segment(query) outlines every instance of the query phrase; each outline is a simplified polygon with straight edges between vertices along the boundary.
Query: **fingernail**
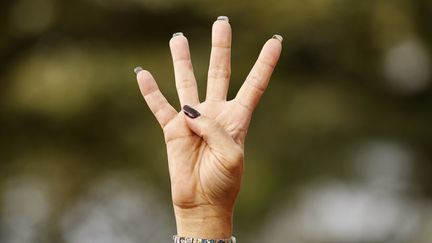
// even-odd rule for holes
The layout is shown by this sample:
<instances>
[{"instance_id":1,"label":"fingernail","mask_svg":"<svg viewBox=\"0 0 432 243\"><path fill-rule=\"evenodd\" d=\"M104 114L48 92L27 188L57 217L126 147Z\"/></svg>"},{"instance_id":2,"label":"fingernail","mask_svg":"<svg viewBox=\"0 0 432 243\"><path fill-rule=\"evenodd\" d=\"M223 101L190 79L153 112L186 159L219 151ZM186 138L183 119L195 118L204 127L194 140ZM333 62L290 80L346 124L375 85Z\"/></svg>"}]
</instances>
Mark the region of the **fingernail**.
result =
<instances>
[{"instance_id":1,"label":"fingernail","mask_svg":"<svg viewBox=\"0 0 432 243\"><path fill-rule=\"evenodd\" d=\"M179 36L183 36L185 35L181 32L177 32L173 34L173 37Z\"/></svg>"},{"instance_id":2,"label":"fingernail","mask_svg":"<svg viewBox=\"0 0 432 243\"><path fill-rule=\"evenodd\" d=\"M194 119L200 116L201 115L198 111L191 107L187 105L185 105L184 107L183 105L183 110L186 116L187 116L192 119Z\"/></svg>"},{"instance_id":3,"label":"fingernail","mask_svg":"<svg viewBox=\"0 0 432 243\"><path fill-rule=\"evenodd\" d=\"M273 39L277 39L278 40L282 43L283 41L283 37L280 35L276 34L272 36Z\"/></svg>"},{"instance_id":4,"label":"fingernail","mask_svg":"<svg viewBox=\"0 0 432 243\"><path fill-rule=\"evenodd\" d=\"M216 20L220 20L229 22L229 18L226 16L220 16L216 18L218 19Z\"/></svg>"},{"instance_id":5,"label":"fingernail","mask_svg":"<svg viewBox=\"0 0 432 243\"><path fill-rule=\"evenodd\" d=\"M134 68L134 72L137 74L141 71L143 71L143 68L139 66L138 66Z\"/></svg>"}]
</instances>

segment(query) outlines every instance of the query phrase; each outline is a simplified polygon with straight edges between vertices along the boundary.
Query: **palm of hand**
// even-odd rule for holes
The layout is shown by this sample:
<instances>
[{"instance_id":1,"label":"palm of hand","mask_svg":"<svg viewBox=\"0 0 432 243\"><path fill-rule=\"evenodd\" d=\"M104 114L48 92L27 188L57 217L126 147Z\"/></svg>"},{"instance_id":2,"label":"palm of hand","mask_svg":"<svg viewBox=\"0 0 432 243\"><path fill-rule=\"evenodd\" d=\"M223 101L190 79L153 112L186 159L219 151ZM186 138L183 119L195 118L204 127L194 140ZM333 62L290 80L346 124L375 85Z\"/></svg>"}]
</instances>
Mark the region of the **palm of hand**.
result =
<instances>
[{"instance_id":1,"label":"palm of hand","mask_svg":"<svg viewBox=\"0 0 432 243\"><path fill-rule=\"evenodd\" d=\"M207 117L215 121L227 134L232 139L232 143L226 144L228 148L223 151L216 150L211 148L202 137L192 132L185 121L186 117L180 113L165 127L164 132L167 147L174 205L179 207L186 208L206 205L211 206L225 205L233 204L240 187L243 164L243 141L248 123L248 121L235 116L235 113L238 108L234 102L207 102L198 105L197 108L203 116Z\"/></svg>"}]
</instances>

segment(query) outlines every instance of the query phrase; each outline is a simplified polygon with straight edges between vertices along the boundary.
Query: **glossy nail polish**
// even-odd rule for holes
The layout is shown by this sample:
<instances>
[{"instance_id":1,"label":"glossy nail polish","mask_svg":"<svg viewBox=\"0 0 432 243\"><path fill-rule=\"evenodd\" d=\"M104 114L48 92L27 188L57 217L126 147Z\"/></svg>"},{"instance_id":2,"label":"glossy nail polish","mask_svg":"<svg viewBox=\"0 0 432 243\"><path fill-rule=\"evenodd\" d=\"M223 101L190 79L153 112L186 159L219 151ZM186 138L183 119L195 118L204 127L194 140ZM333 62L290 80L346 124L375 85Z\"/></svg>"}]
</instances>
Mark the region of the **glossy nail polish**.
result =
<instances>
[{"instance_id":1,"label":"glossy nail polish","mask_svg":"<svg viewBox=\"0 0 432 243\"><path fill-rule=\"evenodd\" d=\"M279 40L282 44L283 40L283 37L281 35L275 34L275 36L274 34L272 38L275 39Z\"/></svg>"},{"instance_id":2,"label":"glossy nail polish","mask_svg":"<svg viewBox=\"0 0 432 243\"><path fill-rule=\"evenodd\" d=\"M173 34L173 37L179 36L183 36L185 35L181 32L177 32Z\"/></svg>"},{"instance_id":3,"label":"glossy nail polish","mask_svg":"<svg viewBox=\"0 0 432 243\"><path fill-rule=\"evenodd\" d=\"M143 71L143 68L139 66L138 66L134 68L134 72L137 74L141 71Z\"/></svg>"},{"instance_id":4,"label":"glossy nail polish","mask_svg":"<svg viewBox=\"0 0 432 243\"><path fill-rule=\"evenodd\" d=\"M226 16L220 16L216 19L219 20L225 21L229 22L229 18Z\"/></svg>"},{"instance_id":5,"label":"glossy nail polish","mask_svg":"<svg viewBox=\"0 0 432 243\"><path fill-rule=\"evenodd\" d=\"M198 111L191 107L187 105L183 106L183 111L185 114L187 116L192 119L194 119L200 116L201 115Z\"/></svg>"}]
</instances>

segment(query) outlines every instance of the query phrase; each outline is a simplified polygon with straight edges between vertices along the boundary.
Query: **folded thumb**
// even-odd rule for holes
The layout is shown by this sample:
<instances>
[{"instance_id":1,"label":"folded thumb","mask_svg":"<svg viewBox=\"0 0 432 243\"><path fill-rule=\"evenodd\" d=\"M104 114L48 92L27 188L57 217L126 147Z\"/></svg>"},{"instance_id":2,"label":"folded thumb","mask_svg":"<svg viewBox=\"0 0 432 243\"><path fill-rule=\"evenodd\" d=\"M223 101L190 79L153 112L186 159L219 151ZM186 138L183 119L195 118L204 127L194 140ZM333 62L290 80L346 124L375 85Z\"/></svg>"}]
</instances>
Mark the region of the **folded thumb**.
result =
<instances>
[{"instance_id":1,"label":"folded thumb","mask_svg":"<svg viewBox=\"0 0 432 243\"><path fill-rule=\"evenodd\" d=\"M182 108L186 116L187 116L185 120L189 128L196 134L202 138L213 151L224 158L229 161L237 162L238 156L242 156L242 150L240 146L234 140L225 130L225 129L212 119L202 115L196 110L191 107L186 105Z\"/></svg>"}]
</instances>

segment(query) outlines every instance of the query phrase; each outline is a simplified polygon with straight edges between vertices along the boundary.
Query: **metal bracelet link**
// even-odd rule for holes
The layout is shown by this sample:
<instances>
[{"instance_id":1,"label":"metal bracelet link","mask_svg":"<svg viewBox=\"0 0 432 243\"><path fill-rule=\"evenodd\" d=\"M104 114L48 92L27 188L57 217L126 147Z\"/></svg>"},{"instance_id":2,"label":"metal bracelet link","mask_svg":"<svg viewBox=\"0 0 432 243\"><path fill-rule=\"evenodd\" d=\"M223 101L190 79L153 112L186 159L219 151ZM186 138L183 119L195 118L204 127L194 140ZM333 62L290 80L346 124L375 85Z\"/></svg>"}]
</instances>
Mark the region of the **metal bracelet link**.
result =
<instances>
[{"instance_id":1,"label":"metal bracelet link","mask_svg":"<svg viewBox=\"0 0 432 243\"><path fill-rule=\"evenodd\" d=\"M236 240L234 236L233 236L229 239L205 239L189 237L183 237L175 235L174 234L173 239L174 243L236 243Z\"/></svg>"}]
</instances>

